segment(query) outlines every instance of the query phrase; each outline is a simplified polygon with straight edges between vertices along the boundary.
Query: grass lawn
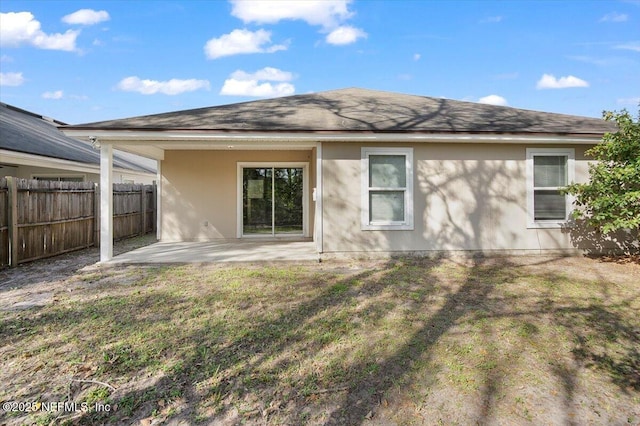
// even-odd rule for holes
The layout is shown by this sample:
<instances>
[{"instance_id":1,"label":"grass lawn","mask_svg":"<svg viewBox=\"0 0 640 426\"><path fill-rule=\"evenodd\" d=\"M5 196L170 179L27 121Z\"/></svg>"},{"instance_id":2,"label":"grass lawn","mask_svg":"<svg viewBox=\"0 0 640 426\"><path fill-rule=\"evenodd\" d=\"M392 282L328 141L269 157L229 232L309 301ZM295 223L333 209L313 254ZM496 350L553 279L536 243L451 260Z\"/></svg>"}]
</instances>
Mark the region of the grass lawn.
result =
<instances>
[{"instance_id":1,"label":"grass lawn","mask_svg":"<svg viewBox=\"0 0 640 426\"><path fill-rule=\"evenodd\" d=\"M0 311L0 401L71 401L88 404L87 411L0 412L0 424L288 424L580 424L638 424L640 420L640 265L581 258L524 257L482 261L422 260L283 266L198 266L90 268L67 277L46 304ZM9 298L20 289L1 288L0 298ZM95 403L110 405L110 412L95 412Z\"/></svg>"}]
</instances>

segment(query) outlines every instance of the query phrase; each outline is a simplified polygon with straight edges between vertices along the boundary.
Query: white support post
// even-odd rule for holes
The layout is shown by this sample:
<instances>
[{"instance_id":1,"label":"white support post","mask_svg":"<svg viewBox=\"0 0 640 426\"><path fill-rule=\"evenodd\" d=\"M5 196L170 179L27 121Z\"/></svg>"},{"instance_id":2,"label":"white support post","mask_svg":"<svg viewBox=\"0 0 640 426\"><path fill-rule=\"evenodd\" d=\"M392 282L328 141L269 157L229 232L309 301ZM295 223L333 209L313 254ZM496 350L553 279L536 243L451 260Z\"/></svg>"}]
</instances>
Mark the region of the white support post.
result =
<instances>
[{"instance_id":1,"label":"white support post","mask_svg":"<svg viewBox=\"0 0 640 426\"><path fill-rule=\"evenodd\" d=\"M322 142L318 142L316 148L316 193L315 216L314 225L315 223L316 248L319 254L323 252L323 179L323 168L322 159L323 153L322 146Z\"/></svg>"},{"instance_id":2,"label":"white support post","mask_svg":"<svg viewBox=\"0 0 640 426\"><path fill-rule=\"evenodd\" d=\"M113 149L111 144L101 144L100 153L100 262L106 262L112 259L113 255L113 180L112 176L113 160Z\"/></svg>"},{"instance_id":3,"label":"white support post","mask_svg":"<svg viewBox=\"0 0 640 426\"><path fill-rule=\"evenodd\" d=\"M161 171L162 164L162 160L157 160L157 172L156 195L156 237L159 242L162 238L162 213L161 209L162 203L162 169Z\"/></svg>"}]
</instances>

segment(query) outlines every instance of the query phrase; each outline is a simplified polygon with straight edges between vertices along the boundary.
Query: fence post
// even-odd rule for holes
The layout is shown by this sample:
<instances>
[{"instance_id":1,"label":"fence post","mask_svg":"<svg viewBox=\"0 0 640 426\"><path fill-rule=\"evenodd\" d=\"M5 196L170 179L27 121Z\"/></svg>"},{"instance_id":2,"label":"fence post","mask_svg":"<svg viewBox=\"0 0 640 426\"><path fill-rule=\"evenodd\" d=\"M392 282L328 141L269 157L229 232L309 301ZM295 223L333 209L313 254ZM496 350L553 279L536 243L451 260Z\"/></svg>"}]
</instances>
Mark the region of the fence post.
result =
<instances>
[{"instance_id":1,"label":"fence post","mask_svg":"<svg viewBox=\"0 0 640 426\"><path fill-rule=\"evenodd\" d=\"M146 229L147 219L146 221L147 207L146 187L143 183L141 186L141 226L142 226L140 235L145 235L146 233Z\"/></svg>"},{"instance_id":2,"label":"fence post","mask_svg":"<svg viewBox=\"0 0 640 426\"><path fill-rule=\"evenodd\" d=\"M99 247L100 239L100 187L98 183L94 183L94 191L93 196L94 204L93 202L94 212L93 211L94 218L94 222L93 237L94 245Z\"/></svg>"},{"instance_id":3,"label":"fence post","mask_svg":"<svg viewBox=\"0 0 640 426\"><path fill-rule=\"evenodd\" d=\"M8 227L9 249L9 267L15 267L18 265L18 224L17 201L17 185L16 178L7 176L8 196Z\"/></svg>"}]
</instances>

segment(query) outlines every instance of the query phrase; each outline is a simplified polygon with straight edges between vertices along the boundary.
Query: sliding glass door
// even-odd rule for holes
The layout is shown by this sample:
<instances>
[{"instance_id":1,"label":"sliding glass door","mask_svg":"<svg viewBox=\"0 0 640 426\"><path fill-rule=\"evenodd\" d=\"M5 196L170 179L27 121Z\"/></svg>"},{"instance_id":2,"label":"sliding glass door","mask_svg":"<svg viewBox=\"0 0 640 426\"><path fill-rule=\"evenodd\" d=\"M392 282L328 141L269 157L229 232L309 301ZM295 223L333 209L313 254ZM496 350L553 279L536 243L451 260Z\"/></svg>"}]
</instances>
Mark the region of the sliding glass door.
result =
<instances>
[{"instance_id":1,"label":"sliding glass door","mask_svg":"<svg viewBox=\"0 0 640 426\"><path fill-rule=\"evenodd\" d=\"M274 234L303 234L303 168L274 168L273 171L274 215Z\"/></svg>"},{"instance_id":2,"label":"sliding glass door","mask_svg":"<svg viewBox=\"0 0 640 426\"><path fill-rule=\"evenodd\" d=\"M303 235L304 231L304 167L242 167L242 235L269 235L274 236L281 235Z\"/></svg>"},{"instance_id":3,"label":"sliding glass door","mask_svg":"<svg viewBox=\"0 0 640 426\"><path fill-rule=\"evenodd\" d=\"M273 168L243 168L243 234L273 234L273 222L272 218L273 208Z\"/></svg>"}]
</instances>

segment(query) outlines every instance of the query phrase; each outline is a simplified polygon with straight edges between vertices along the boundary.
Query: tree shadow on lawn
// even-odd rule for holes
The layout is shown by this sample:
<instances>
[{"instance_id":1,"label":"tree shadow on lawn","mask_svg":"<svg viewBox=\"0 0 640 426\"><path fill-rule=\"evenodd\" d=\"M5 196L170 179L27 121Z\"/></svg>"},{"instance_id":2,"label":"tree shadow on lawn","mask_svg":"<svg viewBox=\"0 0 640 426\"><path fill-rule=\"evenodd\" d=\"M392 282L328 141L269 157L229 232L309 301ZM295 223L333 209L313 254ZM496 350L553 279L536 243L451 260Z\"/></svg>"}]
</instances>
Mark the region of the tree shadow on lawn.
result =
<instances>
[{"instance_id":1,"label":"tree shadow on lawn","mask_svg":"<svg viewBox=\"0 0 640 426\"><path fill-rule=\"evenodd\" d=\"M401 298L392 303L386 300L377 303L373 301L385 290L395 291L392 286L410 287L416 285L411 274L420 273L420 283L428 282L430 270L436 263L426 268L414 268L407 276L407 268L391 264L343 278L326 282L314 276L305 282L297 283L293 291L318 286L322 288L315 296L300 303L292 300L290 309L264 313L252 318L240 332L228 330L223 323L202 325L178 339L185 344L196 343L197 349L170 368L162 378L146 387L112 395L112 402L118 404L120 413L86 413L75 420L88 424L105 421L130 422L132 417L143 418L154 412L158 400L179 396L189 403L194 400L209 400L211 410L205 413L186 412L182 414L204 421L208 418L247 417L245 413L238 413L236 401L242 401L259 391L272 394L266 397L294 407L292 422L303 421L296 417L307 403L307 398L325 386L349 386L350 383L323 382L325 375L306 370L320 351L358 330L359 324L350 320L356 300L372 301L361 314L363 321L377 323L388 311L407 301ZM63 318L73 318L78 324L100 317L104 323L116 327L124 323L123 332L135 321L135 329L144 329L159 321L167 321L180 309L181 301L171 297L159 299L159 294L123 298L117 303L128 303L127 311L143 311L147 308L162 302L173 307L163 318L151 318L151 322L131 317L118 309L113 301L84 303L67 310L43 315L30 325L32 329L45 327ZM106 358L101 377L131 373L143 368L156 361L145 357L141 357L138 349L129 345L109 345L90 338L84 344L101 348ZM334 377L366 374L356 365L343 372L338 360ZM305 372L301 374L289 373L287 381L283 383L279 376L284 372L295 370L299 364L305 364ZM365 354L360 355L368 360L362 368L371 369L374 361ZM19 329L19 325L8 323L2 328L6 331ZM244 301L237 304L240 310L244 307L249 309L253 301ZM224 300L224 293L211 295L210 301ZM422 294L429 291L430 287L424 285L418 289ZM160 348L165 358L171 348ZM201 383L208 389L199 389L195 383ZM233 337L229 342L224 335L228 332ZM340 357L349 357L348 353L341 353ZM5 336L17 340L20 336Z\"/></svg>"},{"instance_id":2,"label":"tree shadow on lawn","mask_svg":"<svg viewBox=\"0 0 640 426\"><path fill-rule=\"evenodd\" d=\"M64 346L70 338L85 347L93 347L98 352L97 361L101 353L104 358L96 375L106 382L108 377L130 375L160 363L158 357L168 364L175 352L179 354L160 379L147 385L111 395L110 401L119 406L118 411L110 413L86 413L74 418L74 422L89 424L106 421L127 424L134 418L143 418L157 410L157 401L181 398L191 403L193 399L213 398L214 402L221 403L220 397L231 393L238 398L245 396L249 391L247 387L263 387L277 378L254 378L262 366L289 346L297 345L302 352L310 350L305 346L323 345L305 335L314 324L303 325L316 315L330 328L336 327L341 334L344 318L334 318L321 312L343 304L355 294L350 291L351 285L366 279L376 271L367 271L342 281L327 284L317 297L279 312L260 313L239 330L230 330L221 318L215 322L208 322L183 333L173 329L172 343L194 347L186 351L166 346L155 348L158 356L150 357L147 348L135 347L147 344L144 340L137 345L121 344L128 333L140 332L149 340L146 330L158 330L154 327L161 322L167 322L170 328L173 317L180 316L180 310L192 308L182 298L156 291L145 295L106 296L100 299L45 312L33 319L18 317L3 321L0 332L3 341L15 344L44 329L57 329L71 319L76 324L92 324L94 329L81 336L58 336L49 341L31 346L28 353L38 353L52 346ZM202 301L212 305L225 299L224 291L214 291ZM142 313L159 304L163 304L162 314L141 318L136 312ZM208 388L201 393L193 383L205 382L215 376L221 379L211 381ZM250 301L233 301L237 312L250 309ZM309 281L297 283L297 287L324 285L313 278ZM217 416L224 415L228 408L214 405L213 411ZM106 334L109 341L100 341L97 337ZM280 370L288 366L280 364L274 370ZM292 359L283 362L290 364L298 361ZM196 414L197 419L204 420L205 416ZM233 337L227 342L226 334ZM192 415L187 408L186 415Z\"/></svg>"},{"instance_id":3,"label":"tree shadow on lawn","mask_svg":"<svg viewBox=\"0 0 640 426\"><path fill-rule=\"evenodd\" d=\"M582 285L586 294L569 298L552 297L552 288L561 284L567 278L551 274L544 276L550 288L544 299L538 302L539 310L534 314L548 316L570 333L573 346L571 353L576 364L581 367L592 368L605 372L611 381L624 393L640 390L640 322L637 315L632 315L640 299L640 289L623 300L615 296L616 286L602 278L595 282L586 280L575 284L577 288ZM590 287L597 287L598 291L595 295ZM620 313L630 313L625 317Z\"/></svg>"},{"instance_id":4,"label":"tree shadow on lawn","mask_svg":"<svg viewBox=\"0 0 640 426\"><path fill-rule=\"evenodd\" d=\"M65 317L78 323L89 322L110 330L112 341L99 341L99 332L72 337L95 351L99 368L91 377L107 382L116 377L133 379L147 369L160 368L164 374L131 387L121 381L120 388L109 396L109 402L119 407L110 413L83 413L73 420L82 424L108 423L129 424L148 417L196 422L265 422L273 416L280 423L361 424L377 414L383 397L399 385L410 386L417 369L437 356L434 348L443 337L462 323L476 321L484 342L472 350L484 353L480 357L479 408L470 421L491 422L509 372L508 365L523 356L529 347L511 347L504 351L493 351L501 343L488 319L508 319L526 344L536 346L539 316L562 326L575 343L572 362L548 359L561 390L566 423L572 423L568 414L574 408L575 371L587 364L607 374L623 393L639 391L638 331L611 306L595 300L560 300L552 289L566 281L562 275L548 274L544 278L548 293L532 295L528 302L523 295L495 297L496 290L525 276L521 266L508 261L476 259L469 268L447 270L448 260L396 260L349 276L313 274L294 276L295 286L288 277L265 294L254 294L240 284L211 289L194 308L193 299L167 290L108 297L104 300L84 302L42 315L32 321L29 330L52 328ZM3 322L0 337L9 342L29 337L18 323ZM397 341L387 319L393 316L413 325ZM118 333L126 334L140 329L142 340L136 344L118 341ZM262 281L279 280L277 274L256 270L246 275ZM224 315L197 322L205 309L228 309ZM150 333L164 333L171 337L149 348ZM617 356L601 345L602 338L616 344ZM243 316L244 326L226 315ZM185 274L196 273L193 269L183 268ZM163 306L160 315L152 307ZM172 269L166 269L166 277L171 277ZM186 327L191 320L196 322L194 327Z\"/></svg>"},{"instance_id":5,"label":"tree shadow on lawn","mask_svg":"<svg viewBox=\"0 0 640 426\"><path fill-rule=\"evenodd\" d=\"M359 424L372 416L379 405L384 394L401 380L411 370L411 364L430 352L430 348L463 316L467 313L469 306L466 302L473 300L473 304L481 304L491 292L492 287L476 279L482 262L476 261L464 284L453 292L448 294L444 303L426 323L409 338L405 344L399 347L397 351L380 363L380 374L366 375L360 380L351 384L348 391L338 406L331 414L326 424ZM355 367L356 370L367 370L366 362Z\"/></svg>"},{"instance_id":6,"label":"tree shadow on lawn","mask_svg":"<svg viewBox=\"0 0 640 426\"><path fill-rule=\"evenodd\" d=\"M573 360L554 359L552 354L546 354L550 370L560 385L564 424L578 424L572 418L576 411L575 397L577 370L583 368L594 368L601 371L623 394L637 393L640 389L640 328L629 323L630 317L625 318L616 312L621 307L630 309L631 300L607 306L596 298L592 300L576 297L574 302L547 297L538 303L538 308L530 312L521 306L525 301L523 296L506 301L503 296L493 300L492 293L503 283L514 282L522 277L518 269L522 266L507 262L494 262L476 259L463 284L456 290L447 295L446 301L408 341L380 364L379 374L365 376L359 381L352 383L338 408L334 410L326 424L360 424L373 417L387 391L401 383L405 384L414 363L426 364L434 355L432 349L442 337L466 318L506 318L512 323L516 333L525 345L505 351L496 350L503 336L496 336L496 326L483 328L483 345L473 350L485 353L477 366L482 378L479 408L475 416L464 420L485 424L492 421L496 402L506 395L501 394L502 384L515 374L508 368L525 357L525 352L539 345L535 341L539 329L534 323L542 318L561 325L575 345L571 352ZM553 287L566 283L567 277L556 274L544 275L547 286ZM529 422L534 416L525 411L522 417ZM355 369L367 370L366 362ZM616 345L607 347L606 341ZM505 311L505 301L509 305Z\"/></svg>"},{"instance_id":7,"label":"tree shadow on lawn","mask_svg":"<svg viewBox=\"0 0 640 426\"><path fill-rule=\"evenodd\" d=\"M528 304L525 297L517 297L510 301L501 299L506 308L496 306L486 315L493 320L508 319L517 327L517 335L522 338L518 352L513 352L510 356L496 357L497 365L507 362L512 364L525 360L525 354L542 352L544 364L557 383L553 388L559 389L562 411L560 415L563 424L571 425L594 421L607 423L606 417L601 418L607 409L596 402L589 393L598 394L606 389L598 388L600 380L615 385L619 394L628 396L635 401L640 400L640 324L633 313L640 297L640 293L634 293L626 298L616 297L614 283L600 277L594 281L587 279L575 281L560 273L545 273L534 278L543 284L537 287L537 293ZM487 376L486 384L485 401L479 423L483 424L491 418L491 397L499 387L497 383L508 378L499 367ZM630 422L640 414L638 410L630 412L613 413L616 421ZM545 344L549 347L571 346L569 350L551 352L540 345L540 339L550 339ZM595 417L588 421L577 416L588 405ZM596 381L585 384L590 378ZM580 401L575 400L580 391ZM561 419L550 417L555 422ZM546 333L539 328L549 329ZM522 416L529 421L532 417ZM597 372L605 374L596 377ZM489 339L491 333L485 333ZM563 289L571 288L565 293Z\"/></svg>"},{"instance_id":8,"label":"tree shadow on lawn","mask_svg":"<svg viewBox=\"0 0 640 426\"><path fill-rule=\"evenodd\" d=\"M578 330L589 330L574 333L575 346L572 351L575 359L580 365L589 368L595 368L606 373L615 384L619 386L621 392L627 393L640 390L640 329L631 327L617 314L600 305L592 305L582 309L561 309L558 313L563 320L563 325L569 329ZM607 344L618 344L622 341L631 343L619 349L623 354L622 358L614 357L606 349ZM594 346L591 342L598 337L605 341L605 345Z\"/></svg>"}]
</instances>

